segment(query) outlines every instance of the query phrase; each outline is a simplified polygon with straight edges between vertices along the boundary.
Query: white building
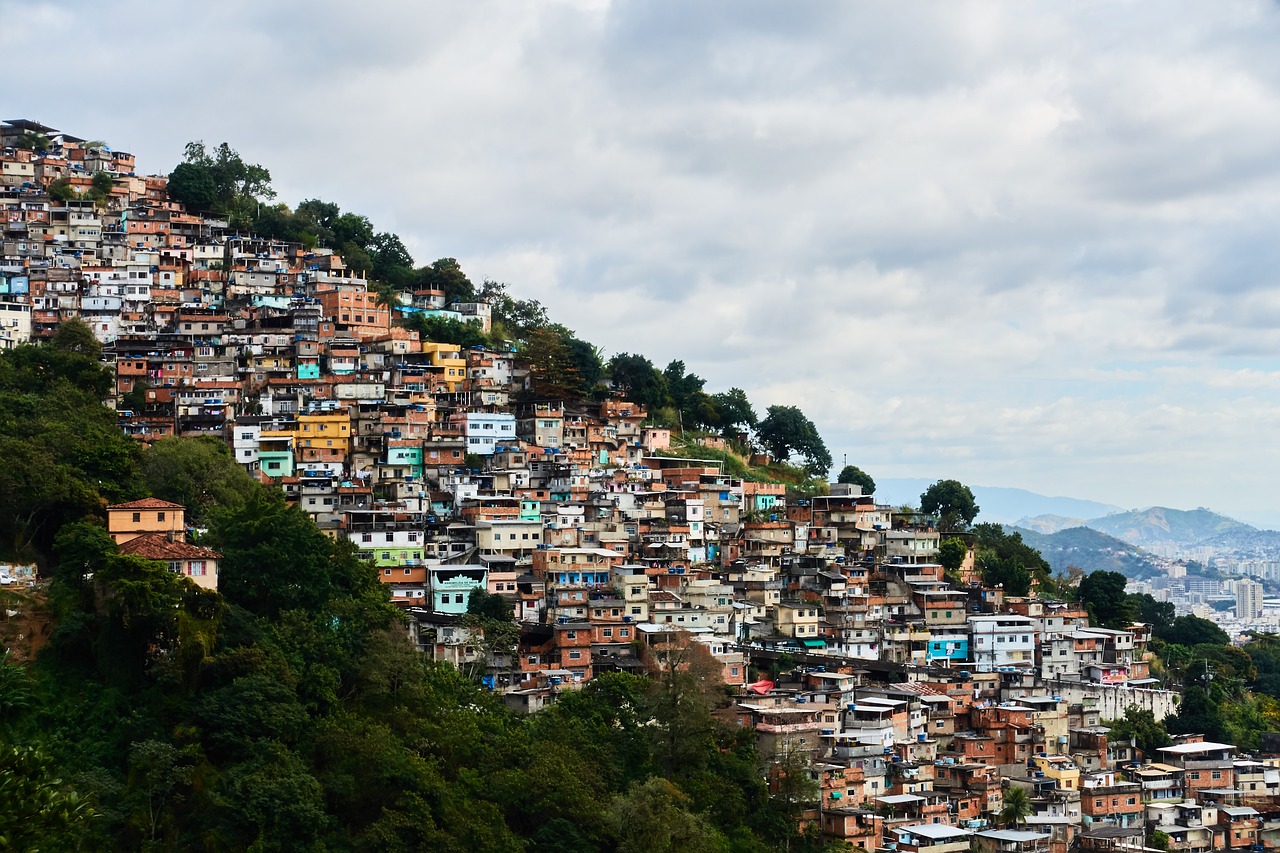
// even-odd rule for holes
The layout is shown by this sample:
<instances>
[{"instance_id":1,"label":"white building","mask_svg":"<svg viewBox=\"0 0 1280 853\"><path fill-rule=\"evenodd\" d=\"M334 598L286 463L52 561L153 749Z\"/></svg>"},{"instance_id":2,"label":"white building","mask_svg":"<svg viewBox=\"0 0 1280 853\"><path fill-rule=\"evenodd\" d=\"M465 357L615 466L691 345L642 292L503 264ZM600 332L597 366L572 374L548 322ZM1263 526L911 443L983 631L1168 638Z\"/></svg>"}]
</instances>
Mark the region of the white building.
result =
<instances>
[{"instance_id":1,"label":"white building","mask_svg":"<svg viewBox=\"0 0 1280 853\"><path fill-rule=\"evenodd\" d=\"M489 456L493 454L497 446L512 443L516 440L516 428L515 415L508 413L482 413L472 412L465 415L464 433L467 453Z\"/></svg>"},{"instance_id":2,"label":"white building","mask_svg":"<svg viewBox=\"0 0 1280 853\"><path fill-rule=\"evenodd\" d=\"M1262 616L1264 604L1263 600L1264 592L1262 584L1246 578L1236 582L1236 619L1256 619Z\"/></svg>"},{"instance_id":3,"label":"white building","mask_svg":"<svg viewBox=\"0 0 1280 853\"><path fill-rule=\"evenodd\" d=\"M1029 667L1034 665L1037 629L1034 619L1016 615L993 615L971 616L968 621L970 627L972 640L970 647L976 671L987 672L1010 667Z\"/></svg>"},{"instance_id":4,"label":"white building","mask_svg":"<svg viewBox=\"0 0 1280 853\"><path fill-rule=\"evenodd\" d=\"M31 337L32 325L31 305L13 302L0 302L0 349L10 349L22 343L29 341Z\"/></svg>"}]
</instances>

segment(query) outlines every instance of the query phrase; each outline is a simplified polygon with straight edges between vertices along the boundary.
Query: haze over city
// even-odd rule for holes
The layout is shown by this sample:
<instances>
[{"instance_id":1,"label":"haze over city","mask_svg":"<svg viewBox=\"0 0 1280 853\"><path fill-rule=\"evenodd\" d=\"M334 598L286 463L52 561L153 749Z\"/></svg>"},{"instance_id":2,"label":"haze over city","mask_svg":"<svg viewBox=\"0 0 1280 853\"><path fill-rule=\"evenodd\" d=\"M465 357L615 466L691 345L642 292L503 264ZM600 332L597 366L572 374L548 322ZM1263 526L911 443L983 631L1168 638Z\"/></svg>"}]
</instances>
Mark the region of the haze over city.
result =
<instances>
[{"instance_id":1,"label":"haze over city","mask_svg":"<svg viewBox=\"0 0 1280 853\"><path fill-rule=\"evenodd\" d=\"M6 87L4 118L28 117L135 152L142 172L168 173L190 139L228 143L270 171L281 201L320 196L401 235L418 263L455 256L472 278L502 280L588 340L665 363L680 358L714 390L743 387L756 405L797 404L816 422L833 454L880 477L944 477L1127 505L1207 506L1248 520L1275 523L1280 332L1276 236L1280 209L1280 7L1271 2L794 4L472 3L114 4L112 39L101 39L102 19L66 4L0 0L9 66L39 70L27 85Z\"/></svg>"}]
</instances>

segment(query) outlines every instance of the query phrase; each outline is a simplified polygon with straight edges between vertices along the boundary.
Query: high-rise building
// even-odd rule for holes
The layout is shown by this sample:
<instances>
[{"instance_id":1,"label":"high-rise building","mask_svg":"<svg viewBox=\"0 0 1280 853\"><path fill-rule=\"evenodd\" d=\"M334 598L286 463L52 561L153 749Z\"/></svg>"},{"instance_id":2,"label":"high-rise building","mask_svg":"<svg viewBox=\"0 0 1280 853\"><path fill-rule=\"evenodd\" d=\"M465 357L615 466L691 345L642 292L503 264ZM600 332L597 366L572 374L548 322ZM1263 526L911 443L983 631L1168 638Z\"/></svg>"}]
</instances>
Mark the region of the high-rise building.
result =
<instances>
[{"instance_id":1,"label":"high-rise building","mask_svg":"<svg viewBox=\"0 0 1280 853\"><path fill-rule=\"evenodd\" d=\"M1263 586L1259 583L1246 578L1236 582L1236 615L1238 619L1256 619L1262 617L1263 607Z\"/></svg>"}]
</instances>

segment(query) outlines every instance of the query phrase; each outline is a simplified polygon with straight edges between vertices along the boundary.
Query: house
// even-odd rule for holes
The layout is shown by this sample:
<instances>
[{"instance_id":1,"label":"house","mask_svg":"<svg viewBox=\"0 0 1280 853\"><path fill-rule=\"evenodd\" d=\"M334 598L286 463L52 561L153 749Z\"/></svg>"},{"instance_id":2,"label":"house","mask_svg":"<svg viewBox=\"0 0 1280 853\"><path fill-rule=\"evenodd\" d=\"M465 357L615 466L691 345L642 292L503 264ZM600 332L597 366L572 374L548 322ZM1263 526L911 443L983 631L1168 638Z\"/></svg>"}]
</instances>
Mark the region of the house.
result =
<instances>
[{"instance_id":1,"label":"house","mask_svg":"<svg viewBox=\"0 0 1280 853\"><path fill-rule=\"evenodd\" d=\"M185 541L185 506L153 498L148 498L130 502L108 506L108 531L118 546L145 534L159 534L175 541Z\"/></svg>"}]
</instances>

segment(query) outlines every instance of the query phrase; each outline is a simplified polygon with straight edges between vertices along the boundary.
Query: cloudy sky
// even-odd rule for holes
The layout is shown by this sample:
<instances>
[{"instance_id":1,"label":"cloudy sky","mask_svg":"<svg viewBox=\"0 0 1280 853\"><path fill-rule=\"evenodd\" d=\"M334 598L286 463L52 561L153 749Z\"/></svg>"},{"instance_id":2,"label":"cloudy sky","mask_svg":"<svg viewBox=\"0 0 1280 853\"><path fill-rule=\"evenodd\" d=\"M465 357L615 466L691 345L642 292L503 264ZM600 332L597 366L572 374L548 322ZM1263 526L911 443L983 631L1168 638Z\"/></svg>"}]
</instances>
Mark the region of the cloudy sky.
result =
<instances>
[{"instance_id":1,"label":"cloudy sky","mask_svg":"<svg viewBox=\"0 0 1280 853\"><path fill-rule=\"evenodd\" d=\"M1280 50L1280 5L1265 1L1109 2L574 2L168 2L64 3L0 0L6 71L3 118L30 118L137 153L141 171L169 172L187 140L228 141L248 160L269 166L282 201L322 196L401 235L419 263L453 255L474 279L498 278L607 351L640 351L661 365L680 357L716 391L740 385L757 405L798 404L818 424L836 460L859 464L877 477L945 477L1136 506L1207 507L1280 524Z\"/></svg>"}]
</instances>

